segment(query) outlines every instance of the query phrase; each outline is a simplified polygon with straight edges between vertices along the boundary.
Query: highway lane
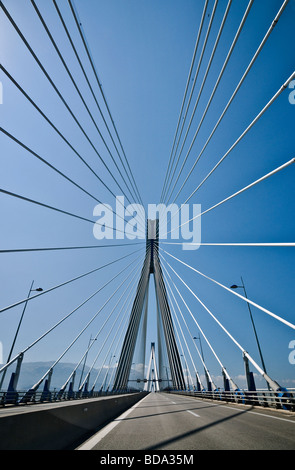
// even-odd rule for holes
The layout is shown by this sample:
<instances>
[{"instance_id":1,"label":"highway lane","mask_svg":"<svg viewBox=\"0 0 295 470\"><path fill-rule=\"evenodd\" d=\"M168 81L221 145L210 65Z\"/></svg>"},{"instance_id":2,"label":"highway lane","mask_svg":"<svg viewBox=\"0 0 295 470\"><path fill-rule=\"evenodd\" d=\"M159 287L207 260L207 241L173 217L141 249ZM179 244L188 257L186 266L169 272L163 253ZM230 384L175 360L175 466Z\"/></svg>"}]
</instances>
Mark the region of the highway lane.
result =
<instances>
[{"instance_id":1,"label":"highway lane","mask_svg":"<svg viewBox=\"0 0 295 470\"><path fill-rule=\"evenodd\" d=\"M80 446L76 450L99 450L103 451L114 450L185 450L295 450L295 414L279 412L275 410L257 409L249 406L227 405L209 401L204 401L191 397L161 393L151 393L129 410L101 430Z\"/></svg>"}]
</instances>

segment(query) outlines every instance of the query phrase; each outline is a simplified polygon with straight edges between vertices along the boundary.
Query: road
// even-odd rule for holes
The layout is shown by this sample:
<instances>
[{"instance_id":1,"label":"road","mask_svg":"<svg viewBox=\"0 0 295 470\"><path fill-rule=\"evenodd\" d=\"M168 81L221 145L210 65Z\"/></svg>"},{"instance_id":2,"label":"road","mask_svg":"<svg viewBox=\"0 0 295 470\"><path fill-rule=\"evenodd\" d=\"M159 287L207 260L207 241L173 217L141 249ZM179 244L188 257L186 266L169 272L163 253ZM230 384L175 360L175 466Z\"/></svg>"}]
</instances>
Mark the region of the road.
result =
<instances>
[{"instance_id":1,"label":"road","mask_svg":"<svg viewBox=\"0 0 295 470\"><path fill-rule=\"evenodd\" d=\"M111 450L185 450L295 450L295 414L244 406L220 404L209 401L204 401L191 397L161 393L151 393L129 410L101 430L76 449L79 450L98 450L102 451Z\"/></svg>"}]
</instances>

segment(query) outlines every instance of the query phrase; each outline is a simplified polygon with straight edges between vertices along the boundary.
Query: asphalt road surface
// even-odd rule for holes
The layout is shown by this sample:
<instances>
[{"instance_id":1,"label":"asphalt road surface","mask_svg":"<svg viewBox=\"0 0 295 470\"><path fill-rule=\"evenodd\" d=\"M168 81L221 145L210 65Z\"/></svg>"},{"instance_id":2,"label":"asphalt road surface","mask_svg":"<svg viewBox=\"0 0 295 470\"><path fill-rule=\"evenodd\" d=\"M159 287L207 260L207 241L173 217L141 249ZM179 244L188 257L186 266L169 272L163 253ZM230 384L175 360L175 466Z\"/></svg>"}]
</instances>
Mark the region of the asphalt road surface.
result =
<instances>
[{"instance_id":1,"label":"asphalt road surface","mask_svg":"<svg viewBox=\"0 0 295 470\"><path fill-rule=\"evenodd\" d=\"M260 409L249 406L243 406L204 401L191 397L161 393L151 393L129 410L101 430L76 449L79 450L97 450L101 451L114 450L236 450L295 450L295 413L281 412L274 410Z\"/></svg>"}]
</instances>

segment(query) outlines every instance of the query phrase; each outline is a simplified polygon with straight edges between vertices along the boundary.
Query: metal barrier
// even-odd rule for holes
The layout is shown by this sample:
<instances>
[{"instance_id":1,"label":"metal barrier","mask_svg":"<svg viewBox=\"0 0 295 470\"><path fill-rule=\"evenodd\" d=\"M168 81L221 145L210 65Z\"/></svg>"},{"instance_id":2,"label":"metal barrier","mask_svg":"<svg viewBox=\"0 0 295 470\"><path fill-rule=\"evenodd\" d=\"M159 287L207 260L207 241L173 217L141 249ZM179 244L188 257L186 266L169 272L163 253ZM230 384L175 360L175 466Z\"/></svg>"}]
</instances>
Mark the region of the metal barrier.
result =
<instances>
[{"instance_id":1,"label":"metal barrier","mask_svg":"<svg viewBox=\"0 0 295 470\"><path fill-rule=\"evenodd\" d=\"M43 403L47 403L94 398L97 398L105 396L111 396L135 393L139 391L127 389L129 390L115 391L91 391L87 392L83 391L65 391L61 392L56 390L52 391L33 391L29 390L23 391L0 391L0 406L4 407L8 405L13 406L34 404Z\"/></svg>"},{"instance_id":2,"label":"metal barrier","mask_svg":"<svg viewBox=\"0 0 295 470\"><path fill-rule=\"evenodd\" d=\"M224 391L220 389L212 391L193 391L167 390L169 393L193 396L197 398L241 404L265 407L295 411L295 389L283 389L276 392L262 389L254 391L237 390L233 391ZM138 390L128 389L129 390L115 391L65 391L61 392L56 390L52 391L19 391L15 392L9 391L4 391L0 392L0 406L4 407L8 405L13 406L56 402L85 399L134 393L138 393Z\"/></svg>"},{"instance_id":3,"label":"metal barrier","mask_svg":"<svg viewBox=\"0 0 295 470\"><path fill-rule=\"evenodd\" d=\"M171 393L192 396L203 399L210 399L216 401L224 401L224 402L241 404L265 407L288 410L294 412L295 410L295 389L283 389L276 392L262 389L254 391L237 390L233 391L223 391L218 389L213 391L184 391L170 390L169 393Z\"/></svg>"}]
</instances>

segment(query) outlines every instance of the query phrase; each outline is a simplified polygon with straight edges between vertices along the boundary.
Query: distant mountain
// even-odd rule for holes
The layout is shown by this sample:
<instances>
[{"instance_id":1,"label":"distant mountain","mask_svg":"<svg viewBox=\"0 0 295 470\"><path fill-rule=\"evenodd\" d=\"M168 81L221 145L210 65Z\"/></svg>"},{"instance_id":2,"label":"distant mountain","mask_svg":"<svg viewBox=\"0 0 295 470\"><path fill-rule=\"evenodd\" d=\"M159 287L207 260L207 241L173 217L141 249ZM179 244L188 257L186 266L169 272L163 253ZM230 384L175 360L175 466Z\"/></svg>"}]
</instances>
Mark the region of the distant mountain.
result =
<instances>
[{"instance_id":1,"label":"distant mountain","mask_svg":"<svg viewBox=\"0 0 295 470\"><path fill-rule=\"evenodd\" d=\"M17 388L19 390L27 390L30 388L43 377L50 368L53 362L23 362ZM66 381L76 366L76 364L68 363L58 363L54 368L51 380L51 391L55 388L58 390ZM83 367L83 365L76 370L75 385L76 390L78 387ZM11 373L14 369L7 372L3 387L4 391L6 389L10 379ZM90 377L90 387L92 384L97 375L98 370L93 369ZM104 372L99 376L99 380L96 385L95 390L99 390L99 389L104 378ZM89 366L85 366L83 376L83 380L89 370ZM40 385L40 391L43 387L43 384Z\"/></svg>"}]
</instances>

